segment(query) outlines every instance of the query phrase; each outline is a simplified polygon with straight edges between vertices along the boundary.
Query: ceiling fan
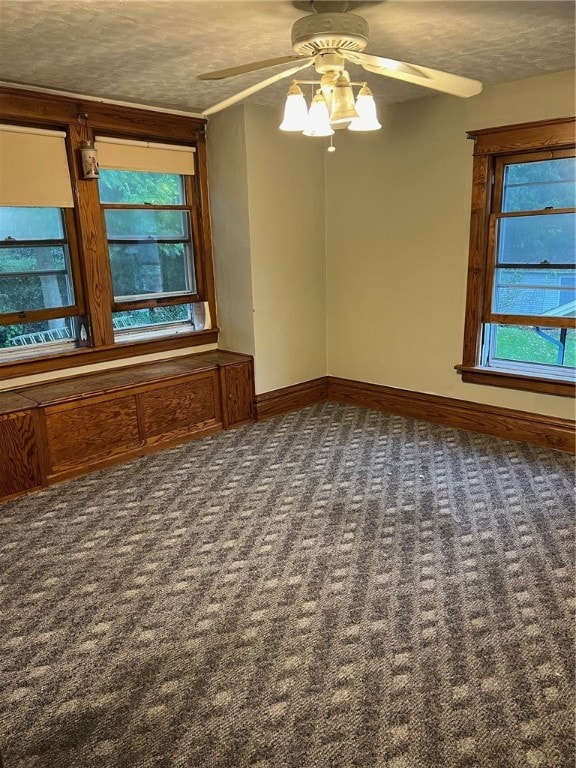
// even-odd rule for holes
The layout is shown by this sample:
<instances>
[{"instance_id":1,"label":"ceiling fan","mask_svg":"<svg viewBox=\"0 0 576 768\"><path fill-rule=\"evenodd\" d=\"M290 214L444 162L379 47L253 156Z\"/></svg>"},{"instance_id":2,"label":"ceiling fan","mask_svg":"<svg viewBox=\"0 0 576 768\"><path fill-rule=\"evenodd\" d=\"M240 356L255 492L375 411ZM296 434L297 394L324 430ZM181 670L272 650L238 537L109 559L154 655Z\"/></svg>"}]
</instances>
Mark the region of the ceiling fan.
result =
<instances>
[{"instance_id":1,"label":"ceiling fan","mask_svg":"<svg viewBox=\"0 0 576 768\"><path fill-rule=\"evenodd\" d=\"M369 27L367 21L359 15L345 11L333 12L334 3L321 3L311 4L315 12L296 20L291 29L292 46L295 54L205 73L197 76L201 80L218 80L285 64L293 65L243 90L203 111L206 116L222 110L270 85L312 66L319 75L336 77L344 71L346 61L360 66L367 71L459 97L470 97L481 92L483 83L473 79L364 52L369 40ZM322 10L323 5L331 10Z\"/></svg>"}]
</instances>

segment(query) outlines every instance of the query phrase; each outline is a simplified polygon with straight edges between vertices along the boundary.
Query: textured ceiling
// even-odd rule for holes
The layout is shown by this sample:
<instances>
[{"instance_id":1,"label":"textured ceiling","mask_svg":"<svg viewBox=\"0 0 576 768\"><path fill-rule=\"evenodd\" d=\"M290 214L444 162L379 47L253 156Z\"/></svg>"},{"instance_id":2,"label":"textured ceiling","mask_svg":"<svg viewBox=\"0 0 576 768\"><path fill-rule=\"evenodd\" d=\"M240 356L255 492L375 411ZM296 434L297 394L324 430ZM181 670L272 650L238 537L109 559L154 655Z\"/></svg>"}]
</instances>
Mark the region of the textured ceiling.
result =
<instances>
[{"instance_id":1,"label":"textured ceiling","mask_svg":"<svg viewBox=\"0 0 576 768\"><path fill-rule=\"evenodd\" d=\"M196 0L0 0L0 80L129 102L196 113L284 68L278 67L217 82L198 81L195 76L206 71L291 54L290 29L294 20L304 15L310 3L278 0L207 2ZM349 9L365 17L371 27L368 52L479 79L486 85L574 68L574 3L570 0L522 0L445 2L441 0L386 0L382 2L348 2ZM434 92L369 73L347 64L353 78L367 79L379 103L386 104L429 96ZM281 104L289 83L288 79L246 99L255 104Z\"/></svg>"}]
</instances>

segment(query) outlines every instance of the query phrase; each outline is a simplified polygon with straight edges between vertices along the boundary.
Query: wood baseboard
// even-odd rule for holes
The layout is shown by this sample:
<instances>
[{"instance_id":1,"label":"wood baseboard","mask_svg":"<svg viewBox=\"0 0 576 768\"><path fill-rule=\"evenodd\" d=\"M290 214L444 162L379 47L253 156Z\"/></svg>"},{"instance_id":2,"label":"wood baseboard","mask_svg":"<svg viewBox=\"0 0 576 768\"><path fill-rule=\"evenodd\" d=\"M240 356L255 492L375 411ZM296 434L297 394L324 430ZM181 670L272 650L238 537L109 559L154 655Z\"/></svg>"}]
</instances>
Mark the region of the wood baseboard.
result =
<instances>
[{"instance_id":1,"label":"wood baseboard","mask_svg":"<svg viewBox=\"0 0 576 768\"><path fill-rule=\"evenodd\" d=\"M330 400L384 411L407 417L429 421L453 428L488 434L499 438L529 443L548 448L569 452L575 452L575 421L440 396L335 377L327 376L258 395L256 399L258 420L272 417L325 400Z\"/></svg>"},{"instance_id":2,"label":"wood baseboard","mask_svg":"<svg viewBox=\"0 0 576 768\"><path fill-rule=\"evenodd\" d=\"M300 383L262 394L256 396L257 412L258 421L302 408L327 399L327 377L321 377L316 379Z\"/></svg>"},{"instance_id":3,"label":"wood baseboard","mask_svg":"<svg viewBox=\"0 0 576 768\"><path fill-rule=\"evenodd\" d=\"M438 423L449 427L487 434L505 439L525 442L548 448L574 453L575 445L575 421L451 398L333 377L327 377L327 399L339 402L377 409L404 416Z\"/></svg>"}]
</instances>

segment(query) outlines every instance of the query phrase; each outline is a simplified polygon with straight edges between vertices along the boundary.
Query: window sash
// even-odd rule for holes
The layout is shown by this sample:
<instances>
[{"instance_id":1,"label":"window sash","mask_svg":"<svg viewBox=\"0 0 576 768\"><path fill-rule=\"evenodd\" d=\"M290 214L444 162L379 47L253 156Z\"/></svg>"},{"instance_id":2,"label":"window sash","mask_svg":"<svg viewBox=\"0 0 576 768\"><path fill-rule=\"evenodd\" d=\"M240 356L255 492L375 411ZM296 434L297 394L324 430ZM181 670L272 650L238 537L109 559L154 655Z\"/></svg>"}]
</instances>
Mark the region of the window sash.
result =
<instances>
[{"instance_id":1,"label":"window sash","mask_svg":"<svg viewBox=\"0 0 576 768\"><path fill-rule=\"evenodd\" d=\"M484 274L484 297L480 319L484 323L495 323L507 325L534 325L538 320L544 325L557 328L573 328L575 320L572 316L560 317L543 314L499 313L494 306L498 274L500 270L515 269L544 270L575 270L574 262L556 262L549 264L504 262L499 260L499 252L498 223L503 220L524 217L568 215L576 213L576 208L556 208L551 210L502 212L498 209L488 214L487 256ZM557 157L573 157L575 153L571 150L562 150L558 152L545 152L530 154L528 160L526 155L516 155L497 158L494 176L494 194L492 204L494 209L501 207L503 190L504 168L511 163L516 164L523 162L539 162ZM560 286L554 290L562 290ZM478 352L478 360L482 354Z\"/></svg>"},{"instance_id":2,"label":"window sash","mask_svg":"<svg viewBox=\"0 0 576 768\"><path fill-rule=\"evenodd\" d=\"M547 377L556 377L572 381L576 375L574 367L565 362L568 350L566 346L574 343L574 339L568 337L568 329L561 330L556 343L550 339L543 339L548 343L554 345L545 351L551 356L556 355L556 361L550 360L546 362L531 360L519 360L511 356L505 356L502 346L505 346L505 339L501 339L500 355L498 347L499 324L484 324L481 354L483 365L500 369L506 367L521 373L523 367L529 368L531 373L540 373ZM537 332L541 330L540 324L530 326L514 326L523 334L533 331L538 337L544 335ZM542 354L542 341L540 341L540 350L532 351L533 358L538 356L538 351ZM505 326L512 333L514 328Z\"/></svg>"},{"instance_id":3,"label":"window sash","mask_svg":"<svg viewBox=\"0 0 576 768\"><path fill-rule=\"evenodd\" d=\"M544 150L535 150L513 154L495 155L493 159L493 196L491 209L492 213L500 213L504 215L510 215L515 212L503 212L504 182L504 174L507 166L525 163L540 162L552 159L561 159L574 157L575 153L574 149L566 147L565 148Z\"/></svg>"},{"instance_id":4,"label":"window sash","mask_svg":"<svg viewBox=\"0 0 576 768\"><path fill-rule=\"evenodd\" d=\"M63 247L66 268L62 270L52 270L29 272L24 274L24 278L35 278L44 274L66 275L69 289L72 297L72 303L62 306L39 308L33 309L26 307L14 312L0 313L0 326L12 325L24 322L28 323L40 321L86 315L84 301L75 224L74 211L70 209L61 209L64 239L57 241L58 246ZM23 242L30 242L32 247L42 247L46 246L46 241L16 241L10 241L9 245L2 243L4 247L16 248L21 247ZM0 276L4 278L10 278L19 273L1 272Z\"/></svg>"},{"instance_id":5,"label":"window sash","mask_svg":"<svg viewBox=\"0 0 576 768\"><path fill-rule=\"evenodd\" d=\"M111 211L129 210L142 211L178 211L187 214L184 220L185 236L164 237L121 238L107 235L108 257L112 275L113 275L110 249L111 245L140 247L146 244L179 244L183 245L185 277L190 290L174 291L160 291L143 294L125 295L114 294L112 310L116 313L183 305L191 305L202 300L202 264L200 256L199 239L199 225L197 208L194 204L194 192L192 175L181 175L185 204L175 205L112 203L101 203L102 216L106 229L106 212ZM193 329L190 310L188 318L182 321L153 323L124 329L115 329L114 335L115 341L120 342L140 336L152 338L154 334L164 336L171 332L175 335ZM165 168L158 171L168 173ZM117 170L129 170L124 167Z\"/></svg>"}]
</instances>

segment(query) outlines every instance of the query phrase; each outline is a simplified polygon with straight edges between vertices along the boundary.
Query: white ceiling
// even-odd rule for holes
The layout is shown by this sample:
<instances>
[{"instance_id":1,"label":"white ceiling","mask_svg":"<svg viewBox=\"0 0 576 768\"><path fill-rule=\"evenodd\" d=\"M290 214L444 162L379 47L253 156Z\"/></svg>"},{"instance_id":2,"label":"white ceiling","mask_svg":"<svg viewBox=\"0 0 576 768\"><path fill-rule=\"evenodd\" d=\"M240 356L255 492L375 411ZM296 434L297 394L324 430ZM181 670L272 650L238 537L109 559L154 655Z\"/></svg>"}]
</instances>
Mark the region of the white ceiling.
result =
<instances>
[{"instance_id":1,"label":"white ceiling","mask_svg":"<svg viewBox=\"0 0 576 768\"><path fill-rule=\"evenodd\" d=\"M121 101L198 113L217 102L281 70L288 65L216 82L198 81L195 76L206 71L291 54L290 31L293 21L312 10L311 3L286 0L226 1L182 0L0 0L0 80ZM570 0L483 0L447 2L440 0L385 0L381 2L348 2L349 10L363 15L370 25L368 52L479 79L486 85L574 68L575 4ZM367 79L379 103L385 104L431 96L434 92L366 72L360 79ZM247 98L250 103L281 105L289 83L289 79ZM346 65L355 80L363 70Z\"/></svg>"}]
</instances>

